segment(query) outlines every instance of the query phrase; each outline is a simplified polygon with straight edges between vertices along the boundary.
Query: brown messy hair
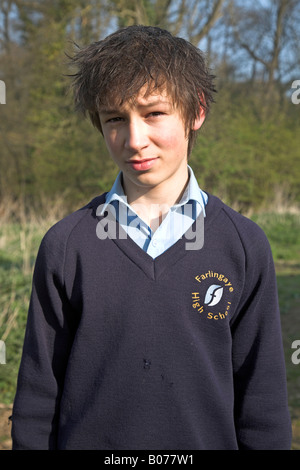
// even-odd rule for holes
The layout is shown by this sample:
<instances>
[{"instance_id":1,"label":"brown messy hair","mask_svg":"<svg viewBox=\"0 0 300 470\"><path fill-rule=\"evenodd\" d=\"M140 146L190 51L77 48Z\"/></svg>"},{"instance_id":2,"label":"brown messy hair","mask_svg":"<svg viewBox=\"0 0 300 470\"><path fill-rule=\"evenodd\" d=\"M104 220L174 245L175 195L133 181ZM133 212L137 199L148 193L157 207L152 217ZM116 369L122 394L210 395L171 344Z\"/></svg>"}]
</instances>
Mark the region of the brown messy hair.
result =
<instances>
[{"instance_id":1,"label":"brown messy hair","mask_svg":"<svg viewBox=\"0 0 300 470\"><path fill-rule=\"evenodd\" d=\"M179 109L184 122L189 142L188 154L189 156L196 137L196 132L191 130L195 120L199 115L201 106L208 113L215 89L213 82L215 76L211 75L206 63L204 55L200 50L184 39L174 36L166 30L157 27L136 25L120 29L102 40L91 44L77 52L71 59L71 65L75 66L77 70L73 77L72 85L76 109L89 116L94 126L102 133L99 112L101 108L113 105L118 107L129 101L133 101L144 86L146 90L145 97L155 91L166 91L175 108Z\"/></svg>"}]
</instances>

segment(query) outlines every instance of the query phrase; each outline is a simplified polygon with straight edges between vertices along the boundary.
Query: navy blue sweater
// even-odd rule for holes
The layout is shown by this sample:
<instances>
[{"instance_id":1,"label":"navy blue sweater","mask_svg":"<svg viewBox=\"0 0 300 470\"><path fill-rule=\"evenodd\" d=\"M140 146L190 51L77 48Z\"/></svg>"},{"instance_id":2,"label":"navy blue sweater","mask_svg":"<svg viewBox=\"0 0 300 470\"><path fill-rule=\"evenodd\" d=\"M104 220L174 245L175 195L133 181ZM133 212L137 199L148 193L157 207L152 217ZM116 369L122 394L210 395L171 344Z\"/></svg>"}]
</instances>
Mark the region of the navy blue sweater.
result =
<instances>
[{"instance_id":1,"label":"navy blue sweater","mask_svg":"<svg viewBox=\"0 0 300 470\"><path fill-rule=\"evenodd\" d=\"M216 197L210 195L206 209L204 247L198 251L187 250L184 237L154 261L129 238L99 240L96 234L98 222L97 207L105 201L103 194L80 210L65 218L50 229L42 241L36 263L23 353L13 411L12 426L13 449L104 449L108 450L245 449L289 449L291 445L291 427L287 404L286 383L275 273L270 247L262 230L251 221L226 206Z\"/></svg>"}]
</instances>

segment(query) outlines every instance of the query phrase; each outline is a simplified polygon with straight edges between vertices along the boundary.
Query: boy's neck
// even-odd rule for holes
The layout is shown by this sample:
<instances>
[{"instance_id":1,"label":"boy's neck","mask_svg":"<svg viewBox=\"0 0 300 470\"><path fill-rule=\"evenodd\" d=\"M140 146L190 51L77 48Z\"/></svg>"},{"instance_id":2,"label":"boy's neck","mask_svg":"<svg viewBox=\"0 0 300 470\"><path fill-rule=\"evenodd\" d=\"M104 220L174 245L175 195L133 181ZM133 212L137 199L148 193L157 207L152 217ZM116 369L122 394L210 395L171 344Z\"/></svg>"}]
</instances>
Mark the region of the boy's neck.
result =
<instances>
[{"instance_id":1,"label":"boy's neck","mask_svg":"<svg viewBox=\"0 0 300 470\"><path fill-rule=\"evenodd\" d=\"M127 202L144 222L154 231L157 229L172 206L180 201L187 186L189 179L188 167L186 170L186 174L183 180L182 176L178 181L173 179L169 184L164 183L151 188L147 187L136 187L131 184L126 184L126 179L122 178L122 183L124 191L127 197Z\"/></svg>"}]
</instances>

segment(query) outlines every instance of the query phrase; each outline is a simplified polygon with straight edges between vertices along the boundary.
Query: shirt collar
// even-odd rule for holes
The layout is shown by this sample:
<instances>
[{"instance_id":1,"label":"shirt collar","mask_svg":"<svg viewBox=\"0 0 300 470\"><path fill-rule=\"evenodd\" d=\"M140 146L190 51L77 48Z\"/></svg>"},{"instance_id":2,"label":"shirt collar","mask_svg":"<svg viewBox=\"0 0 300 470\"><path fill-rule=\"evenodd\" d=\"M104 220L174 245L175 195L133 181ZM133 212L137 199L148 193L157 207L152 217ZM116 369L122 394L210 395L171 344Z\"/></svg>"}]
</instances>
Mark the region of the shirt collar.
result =
<instances>
[{"instance_id":1,"label":"shirt collar","mask_svg":"<svg viewBox=\"0 0 300 470\"><path fill-rule=\"evenodd\" d=\"M106 198L105 203L101 211L102 215L104 213L108 205L114 201L119 201L123 204L129 207L128 203L127 202L127 197L124 192L122 184L122 172L119 172L115 181L110 191L106 194Z\"/></svg>"},{"instance_id":2,"label":"shirt collar","mask_svg":"<svg viewBox=\"0 0 300 470\"><path fill-rule=\"evenodd\" d=\"M188 164L189 181L187 186L179 202L172 207L175 209L191 201L195 201L200 204L205 216L205 205L207 200L207 196L200 188L197 181L192 169ZM127 197L124 192L122 184L122 172L119 172L115 181L110 191L106 195L106 201L102 209L102 214L106 209L108 204L114 201L118 201L130 208L129 204L127 202Z\"/></svg>"},{"instance_id":3,"label":"shirt collar","mask_svg":"<svg viewBox=\"0 0 300 470\"><path fill-rule=\"evenodd\" d=\"M192 168L188 165L189 179L188 185L187 186L179 202L173 206L174 208L179 207L189 202L190 201L195 201L199 203L203 208L204 210L204 194L202 190L200 189Z\"/></svg>"}]
</instances>

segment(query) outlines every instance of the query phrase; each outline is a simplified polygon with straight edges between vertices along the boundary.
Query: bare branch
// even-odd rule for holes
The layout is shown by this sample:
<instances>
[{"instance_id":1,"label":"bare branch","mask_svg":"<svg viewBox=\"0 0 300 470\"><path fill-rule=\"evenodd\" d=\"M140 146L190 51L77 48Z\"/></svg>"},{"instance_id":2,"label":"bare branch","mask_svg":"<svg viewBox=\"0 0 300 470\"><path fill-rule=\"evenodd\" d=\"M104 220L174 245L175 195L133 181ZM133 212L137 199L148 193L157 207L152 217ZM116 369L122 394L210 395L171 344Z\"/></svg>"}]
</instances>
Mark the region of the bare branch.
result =
<instances>
[{"instance_id":1,"label":"bare branch","mask_svg":"<svg viewBox=\"0 0 300 470\"><path fill-rule=\"evenodd\" d=\"M212 10L201 30L191 35L191 41L196 44L199 43L202 38L206 36L212 27L215 23L222 15L222 7L224 3L225 0L216 0L214 3L213 9ZM199 22L199 18L198 17L197 22Z\"/></svg>"}]
</instances>

